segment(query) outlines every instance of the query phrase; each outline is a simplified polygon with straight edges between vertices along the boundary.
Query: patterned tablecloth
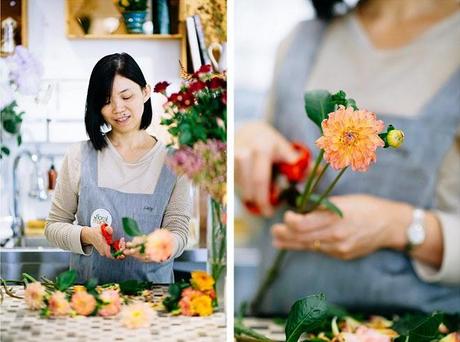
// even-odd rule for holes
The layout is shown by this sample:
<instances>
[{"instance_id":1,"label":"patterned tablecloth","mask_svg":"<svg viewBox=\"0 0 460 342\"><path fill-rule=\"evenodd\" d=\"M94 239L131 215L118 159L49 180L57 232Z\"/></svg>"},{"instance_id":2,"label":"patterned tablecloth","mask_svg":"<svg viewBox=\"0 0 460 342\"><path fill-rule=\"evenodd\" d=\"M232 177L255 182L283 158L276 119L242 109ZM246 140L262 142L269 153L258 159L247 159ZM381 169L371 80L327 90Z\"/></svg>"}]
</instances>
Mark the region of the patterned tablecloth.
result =
<instances>
[{"instance_id":1,"label":"patterned tablecloth","mask_svg":"<svg viewBox=\"0 0 460 342\"><path fill-rule=\"evenodd\" d=\"M42 319L37 311L27 310L24 300L12 298L6 295L0 307L0 338L1 342L19 341L23 342L34 341L85 341L132 341L167 341L175 342L198 341L226 341L226 331L225 314L221 312L216 313L208 317L199 317L171 316L165 313L156 311L149 328L129 329L122 326L119 316L110 318L96 317L83 317ZM153 288L153 302L161 301L168 289L164 285ZM21 287L14 287L16 295L23 296L24 291Z\"/></svg>"},{"instance_id":2,"label":"patterned tablecloth","mask_svg":"<svg viewBox=\"0 0 460 342\"><path fill-rule=\"evenodd\" d=\"M275 341L285 341L284 325L279 324L275 323L274 319L257 318L249 317L242 320L245 326L254 330L258 333L263 335Z\"/></svg>"}]
</instances>

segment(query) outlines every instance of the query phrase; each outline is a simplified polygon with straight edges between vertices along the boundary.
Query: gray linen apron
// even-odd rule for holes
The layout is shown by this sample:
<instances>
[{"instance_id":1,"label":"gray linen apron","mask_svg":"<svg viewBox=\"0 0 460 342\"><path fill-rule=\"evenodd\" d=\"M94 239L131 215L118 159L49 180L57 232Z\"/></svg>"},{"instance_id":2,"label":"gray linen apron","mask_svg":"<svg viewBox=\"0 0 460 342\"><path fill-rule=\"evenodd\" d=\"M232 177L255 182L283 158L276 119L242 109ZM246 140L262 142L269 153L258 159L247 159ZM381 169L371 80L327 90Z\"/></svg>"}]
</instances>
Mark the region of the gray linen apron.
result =
<instances>
[{"instance_id":1,"label":"gray linen apron","mask_svg":"<svg viewBox=\"0 0 460 342\"><path fill-rule=\"evenodd\" d=\"M460 288L427 283L419 279L413 269L410 259L403 253L392 250L379 250L371 255L351 261L343 261L315 252L289 252L279 277L267 295L262 307L262 313L287 313L295 300L313 293L323 292L330 302L353 309L378 312L408 310L460 312ZM365 173L346 172L334 190L333 194L365 193L389 199L407 202L415 206L427 209L435 207L434 199L437 171L448 149L452 145L456 130L460 123L460 111L458 105L460 98L460 70L458 70L414 119L376 113L387 124L391 123L405 132L407 140L399 150L379 150L376 163ZM281 133L289 139L302 141L319 153L313 142L319 137L319 129L311 123L304 112L303 91L326 25L318 20L300 24L275 77L275 91L274 124ZM271 234L267 231L262 238L263 268L267 268L275 253L271 245ZM336 173L329 171L320 191L335 177ZM266 226L282 221L282 213L279 212Z\"/></svg>"},{"instance_id":2,"label":"gray linen apron","mask_svg":"<svg viewBox=\"0 0 460 342\"><path fill-rule=\"evenodd\" d=\"M125 234L122 227L122 217L130 217L136 220L141 230L146 234L161 226L165 209L167 205L176 182L176 175L164 164L153 194L140 194L126 193L107 188L97 186L97 153L89 141L82 144L82 151L80 194L76 218L79 225L90 226L90 219L93 212L97 209L105 209L112 215L113 240L125 237L126 242L133 239ZM157 283L170 283L174 281L173 272L173 260L162 263L147 263L141 262L131 257L127 257L123 260L113 260L102 256L94 249L90 256L72 254L69 267L77 271L79 282L83 282L91 278L97 278L100 283L117 282L132 279Z\"/></svg>"}]
</instances>

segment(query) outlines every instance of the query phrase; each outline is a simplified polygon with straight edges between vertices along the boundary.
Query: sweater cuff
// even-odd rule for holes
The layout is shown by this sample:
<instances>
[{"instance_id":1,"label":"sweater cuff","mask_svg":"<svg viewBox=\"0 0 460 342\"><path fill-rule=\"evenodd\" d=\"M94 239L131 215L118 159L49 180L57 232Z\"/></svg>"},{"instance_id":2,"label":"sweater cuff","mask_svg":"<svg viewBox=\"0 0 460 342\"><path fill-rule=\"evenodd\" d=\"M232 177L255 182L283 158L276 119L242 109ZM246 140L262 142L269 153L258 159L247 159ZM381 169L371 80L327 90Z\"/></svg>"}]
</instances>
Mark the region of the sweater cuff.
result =
<instances>
[{"instance_id":1,"label":"sweater cuff","mask_svg":"<svg viewBox=\"0 0 460 342\"><path fill-rule=\"evenodd\" d=\"M437 282L449 285L456 285L460 284L460 270L458 266L458 262L460 259L460 249L458 246L458 241L460 241L460 216L458 215L445 213L446 212L435 211L435 213L438 217L441 224L443 239L443 256L442 263L439 269L413 259L413 266L418 276L423 280L427 282Z\"/></svg>"},{"instance_id":2,"label":"sweater cuff","mask_svg":"<svg viewBox=\"0 0 460 342\"><path fill-rule=\"evenodd\" d=\"M178 257L183 253L185 246L181 237L177 234L173 232L172 231L173 239L173 249L170 260L174 259Z\"/></svg>"},{"instance_id":3,"label":"sweater cuff","mask_svg":"<svg viewBox=\"0 0 460 342\"><path fill-rule=\"evenodd\" d=\"M83 227L78 225L75 225L74 229L71 230L70 243L70 248L73 253L81 254L87 256L91 255L93 251L93 246L85 245L82 244L81 239L81 232Z\"/></svg>"}]
</instances>

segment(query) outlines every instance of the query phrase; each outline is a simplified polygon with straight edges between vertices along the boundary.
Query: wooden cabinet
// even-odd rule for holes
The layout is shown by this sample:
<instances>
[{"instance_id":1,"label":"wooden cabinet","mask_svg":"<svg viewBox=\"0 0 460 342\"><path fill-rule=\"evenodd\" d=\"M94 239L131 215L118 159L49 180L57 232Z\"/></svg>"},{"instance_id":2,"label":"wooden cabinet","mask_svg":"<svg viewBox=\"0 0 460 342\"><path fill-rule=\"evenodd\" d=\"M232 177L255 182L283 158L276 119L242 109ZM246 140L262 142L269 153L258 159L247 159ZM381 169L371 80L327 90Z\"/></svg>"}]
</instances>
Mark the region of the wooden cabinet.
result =
<instances>
[{"instance_id":1,"label":"wooden cabinet","mask_svg":"<svg viewBox=\"0 0 460 342\"><path fill-rule=\"evenodd\" d=\"M186 67L187 63L186 44L185 15L185 4L186 0L180 0L170 1L171 5L178 6L173 12L174 17L169 21L176 26L172 28L173 34L138 34L128 33L121 14L112 1L104 0L66 0L66 34L69 39L89 39L96 40L100 39L121 40L127 39L131 40L135 39L144 40L176 40L180 41L180 55L181 63ZM154 2L150 1L151 5Z\"/></svg>"}]
</instances>

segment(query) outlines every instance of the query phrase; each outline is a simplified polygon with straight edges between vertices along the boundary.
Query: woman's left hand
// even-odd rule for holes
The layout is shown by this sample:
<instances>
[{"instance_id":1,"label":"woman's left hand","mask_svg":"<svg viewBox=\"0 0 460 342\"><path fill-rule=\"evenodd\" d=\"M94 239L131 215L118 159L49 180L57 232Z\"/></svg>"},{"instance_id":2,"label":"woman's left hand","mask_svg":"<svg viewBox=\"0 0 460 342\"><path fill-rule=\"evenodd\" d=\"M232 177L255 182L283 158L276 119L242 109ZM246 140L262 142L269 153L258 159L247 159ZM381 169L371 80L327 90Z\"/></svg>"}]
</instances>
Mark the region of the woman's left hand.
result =
<instances>
[{"instance_id":1,"label":"woman's left hand","mask_svg":"<svg viewBox=\"0 0 460 342\"><path fill-rule=\"evenodd\" d=\"M329 211L319 210L304 215L295 213L291 211L287 211L284 217L284 223L272 226L273 242L274 246L281 249L294 250L308 250L320 252L345 260L349 260L367 255L381 248L392 248L402 250L405 244L405 228L409 225L412 215L412 210L409 205L399 202L395 202L372 196L359 194L333 197L329 198L343 212L343 218Z\"/></svg>"}]
</instances>

